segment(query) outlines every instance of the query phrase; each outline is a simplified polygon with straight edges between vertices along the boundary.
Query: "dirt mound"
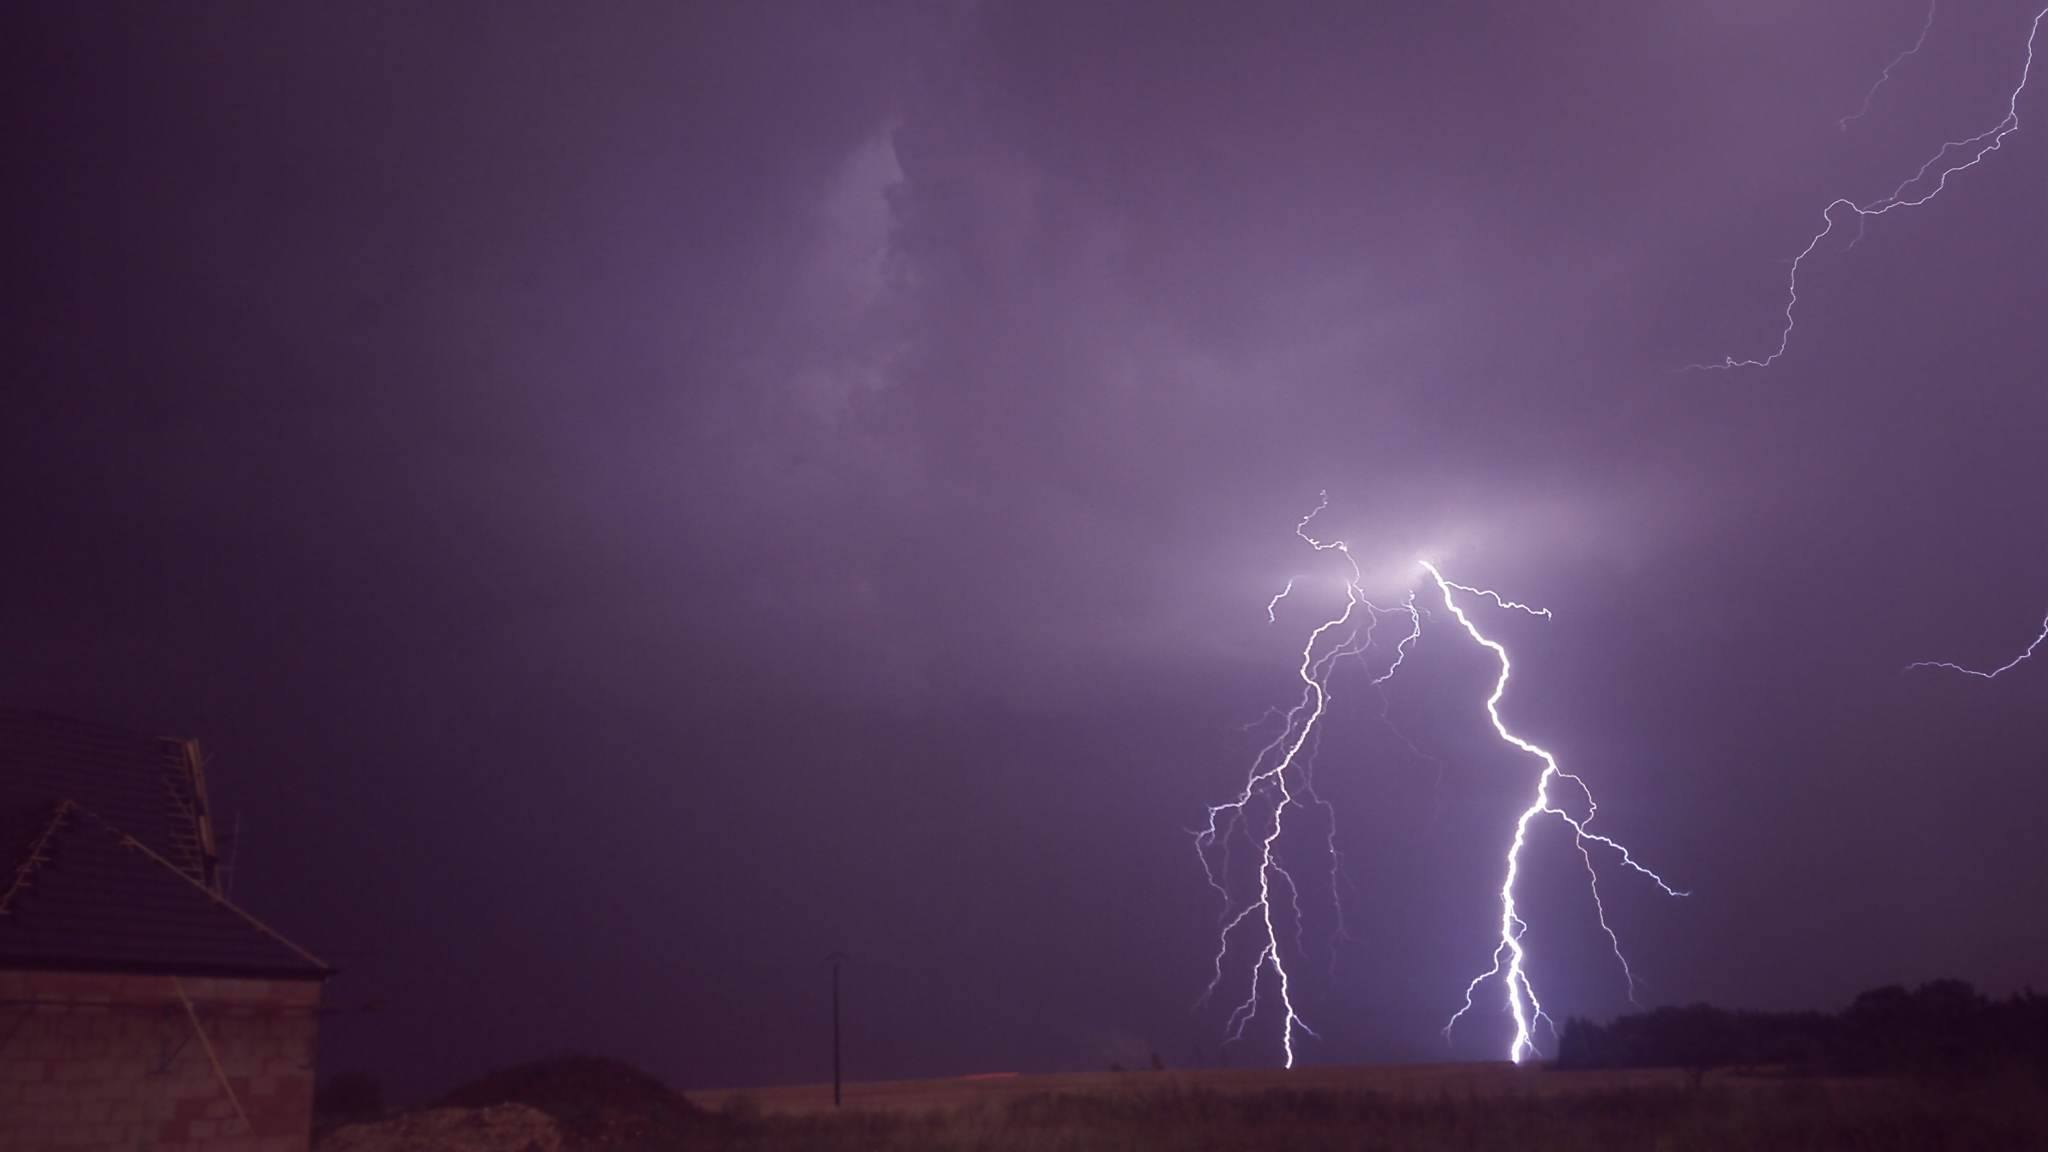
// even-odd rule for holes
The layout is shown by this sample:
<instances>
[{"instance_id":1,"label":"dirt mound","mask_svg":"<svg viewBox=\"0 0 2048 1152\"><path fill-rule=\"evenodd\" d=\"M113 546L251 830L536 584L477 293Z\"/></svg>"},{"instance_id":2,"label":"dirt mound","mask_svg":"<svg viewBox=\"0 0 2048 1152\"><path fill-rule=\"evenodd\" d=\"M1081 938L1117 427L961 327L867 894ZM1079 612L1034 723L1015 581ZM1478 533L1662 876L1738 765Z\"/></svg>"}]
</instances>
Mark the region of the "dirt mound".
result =
<instances>
[{"instance_id":1,"label":"dirt mound","mask_svg":"<svg viewBox=\"0 0 2048 1152\"><path fill-rule=\"evenodd\" d=\"M410 1113L382 1121L346 1124L324 1135L317 1144L318 1152L561 1152L563 1143L559 1127L549 1115L535 1108L514 1104L502 1104L485 1108L445 1107Z\"/></svg>"},{"instance_id":2,"label":"dirt mound","mask_svg":"<svg viewBox=\"0 0 2048 1152\"><path fill-rule=\"evenodd\" d=\"M567 1148L597 1148L643 1141L697 1127L706 1114L653 1076L622 1062L597 1057L569 1056L498 1069L450 1093L441 1103L448 1106L474 1109L506 1104L522 1105L543 1112L560 1126Z\"/></svg>"}]
</instances>

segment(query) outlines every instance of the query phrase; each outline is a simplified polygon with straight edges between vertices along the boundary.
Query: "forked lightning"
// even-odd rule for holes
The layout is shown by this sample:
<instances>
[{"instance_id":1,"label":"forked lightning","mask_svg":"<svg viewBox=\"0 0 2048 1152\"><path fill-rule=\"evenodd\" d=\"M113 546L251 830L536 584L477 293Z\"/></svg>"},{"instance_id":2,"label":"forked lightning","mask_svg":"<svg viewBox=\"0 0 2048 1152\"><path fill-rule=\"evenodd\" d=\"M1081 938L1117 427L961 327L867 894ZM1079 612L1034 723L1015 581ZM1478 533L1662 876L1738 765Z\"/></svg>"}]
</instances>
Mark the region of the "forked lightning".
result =
<instances>
[{"instance_id":1,"label":"forked lightning","mask_svg":"<svg viewBox=\"0 0 2048 1152\"><path fill-rule=\"evenodd\" d=\"M1357 563L1343 540L1321 540L1309 533L1310 523L1327 507L1327 495L1297 525L1295 534L1317 552L1337 552L1345 566L1343 606L1309 631L1296 673L1303 687L1295 705L1281 714L1281 731L1257 753L1242 788L1231 801L1209 807L1205 826L1193 834L1206 877L1225 905L1206 1001L1223 982L1234 936L1252 935L1247 996L1229 1014L1226 1032L1235 1041L1257 1016L1269 968L1281 1014L1280 1036L1285 1066L1295 1062L1297 1032L1315 1036L1298 1011L1280 924L1275 917L1276 888L1285 887L1293 957L1303 953L1300 890L1279 851L1290 810L1312 803L1330 811L1323 848L1329 858L1333 901L1339 864L1333 809L1313 794L1307 754L1331 701L1328 678L1341 659L1364 656L1373 646L1375 627L1383 614L1406 615L1410 627L1394 645L1387 667L1370 681L1382 685L1402 667L1421 635L1422 616L1412 590L1399 607L1383 608L1364 597ZM1527 968L1523 938L1528 926L1517 911L1516 888L1529 829L1540 816L1557 816L1571 831L1586 871L1598 919L1634 997L1635 980L1602 899L1593 852L1596 847L1673 895L1684 895L1635 859L1622 844L1588 829L1598 809L1583 778L1562 769L1550 752L1510 731L1497 710L1512 671L1506 648L1480 631L1453 592L1489 601L1497 608L1549 619L1549 611L1510 600L1496 592L1450 581L1430 562L1422 561L1446 608L1472 639L1495 655L1500 671L1484 707L1499 739L1541 761L1534 798L1517 819L1505 860L1499 937L1491 967L1467 984L1463 1004L1445 1025L1445 1034L1472 1006L1476 991L1488 978L1501 977L1516 1029L1507 1054L1516 1063L1538 1052L1532 1028L1548 1021ZM1240 829L1257 848L1256 891L1241 900L1231 890L1228 847ZM1584 816L1560 806L1550 791L1556 781L1565 781L1583 800ZM1297 589L1295 579L1267 603L1268 621L1277 621L1277 606Z\"/></svg>"}]
</instances>

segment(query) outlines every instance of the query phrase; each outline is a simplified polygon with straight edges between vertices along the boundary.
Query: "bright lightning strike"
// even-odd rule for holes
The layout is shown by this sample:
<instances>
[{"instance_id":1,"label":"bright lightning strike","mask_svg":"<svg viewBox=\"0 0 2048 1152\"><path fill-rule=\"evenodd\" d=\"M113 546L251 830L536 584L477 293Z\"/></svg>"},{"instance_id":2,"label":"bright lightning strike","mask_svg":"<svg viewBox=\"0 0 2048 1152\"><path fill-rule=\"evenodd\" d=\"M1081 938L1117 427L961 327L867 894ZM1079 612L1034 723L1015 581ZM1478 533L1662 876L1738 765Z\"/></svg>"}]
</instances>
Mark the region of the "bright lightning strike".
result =
<instances>
[{"instance_id":1,"label":"bright lightning strike","mask_svg":"<svg viewBox=\"0 0 2048 1152\"><path fill-rule=\"evenodd\" d=\"M1599 809L1582 778L1562 770L1552 753L1512 732L1501 719L1498 706L1510 680L1511 663L1505 646L1482 633L1453 596L1453 590L1491 599L1500 607L1548 618L1548 612L1505 600L1492 592L1449 581L1431 562L1422 562L1442 596L1444 606L1475 641L1492 652L1499 662L1500 672L1485 706L1495 732L1505 742L1543 762L1534 798L1518 817L1506 860L1501 895L1500 939L1493 952L1492 966L1468 983L1463 1004L1444 1026L1446 1035L1472 1006L1473 993L1488 979L1501 976L1516 1029L1507 1056L1516 1063L1539 1052L1531 1032L1536 1022L1554 1026L1545 1012L1526 968L1527 954L1522 941L1528 926L1518 913L1515 893L1529 828L1539 815L1555 815L1570 827L1586 867L1600 927L1607 936L1633 995L1634 978L1617 936L1608 923L1589 844L1597 844L1616 853L1623 864L1646 877L1669 895L1683 895L1656 873L1638 863L1621 843L1586 830ZM1588 810L1581 820L1554 803L1548 788L1556 780L1567 780L1584 796Z\"/></svg>"},{"instance_id":2,"label":"bright lightning strike","mask_svg":"<svg viewBox=\"0 0 2048 1152\"><path fill-rule=\"evenodd\" d=\"M1805 261L1834 230L1844 210L1857 221L1859 231L1870 220L1898 209L1918 207L1936 198L1947 186L1948 178L1978 165L2019 129L2018 103L2029 82L2038 32L2048 10L2044 8L2033 17L2026 45L2025 62L2018 83L2009 96L2007 113L1998 123L1972 137L1946 142L1911 176L1900 183L1889 195L1862 205L1843 197L1830 202L1823 210L1823 226L1791 262L1779 346L1759 358L1725 357L1721 363L1687 365L1687 370L1721 370L1768 367L1785 354L1795 326L1799 273ZM1957 160L1941 168L1954 151ZM1926 189L1913 195L1910 190Z\"/></svg>"},{"instance_id":3,"label":"bright lightning strike","mask_svg":"<svg viewBox=\"0 0 2048 1152\"><path fill-rule=\"evenodd\" d=\"M1326 811L1322 849L1328 854L1330 894L1337 907L1337 940L1344 936L1334 808L1314 793L1311 764L1330 701L1329 677L1343 659L1365 657L1382 616L1404 615L1410 626L1393 646L1392 659L1369 683L1382 685L1403 666L1421 635L1423 614L1411 590L1399 607L1383 608L1364 597L1358 564L1344 541L1318 539L1308 529L1327 504L1327 495L1296 525L1296 535L1317 552L1337 552L1347 567L1343 605L1308 632L1296 671L1302 692L1292 708L1267 712L1280 718L1279 732L1259 750L1235 798L1208 808L1206 826L1192 833L1207 880L1224 905L1205 1003L1222 984L1239 936L1250 935L1249 990L1230 1013L1225 1028L1231 1042L1242 1038L1272 986L1281 1012L1280 1035L1286 1067L1296 1062L1296 1032L1315 1036L1297 1009L1290 961L1305 954L1301 889L1281 852L1290 811L1314 805ZM1542 761L1534 800L1517 819L1502 882L1500 936L1491 968L1468 983L1462 1006L1445 1026L1445 1035L1472 1006L1475 993L1488 978L1502 977L1517 1031L1507 1055L1516 1062L1537 1053L1533 1026L1550 1023L1528 973L1523 939L1528 927L1516 908L1516 888L1529 829L1540 816L1556 816L1570 828L1584 867L1599 922L1634 997L1635 977L1607 916L1593 849L1609 852L1670 895L1684 895L1634 858L1624 845L1588 829L1599 809L1583 779L1562 769L1552 754L1508 730L1498 710L1512 671L1506 647L1484 635L1455 598L1453 591L1490 602L1499 609L1549 619L1550 611L1507 599L1495 591L1452 582L1425 560L1443 602L1467 634L1497 657L1501 671L1484 706L1500 739ZM1240 830L1256 848L1256 892L1241 901L1231 888L1230 843ZM1550 787L1561 779L1583 796L1583 818L1555 802ZM1270 622L1296 585L1292 580L1266 604Z\"/></svg>"},{"instance_id":4,"label":"bright lightning strike","mask_svg":"<svg viewBox=\"0 0 2048 1152\"><path fill-rule=\"evenodd\" d=\"M1245 782L1234 799L1208 808L1206 825L1193 836L1208 882L1224 901L1225 913L1205 1002L1222 983L1233 937L1249 925L1255 935L1248 996L1232 1010L1226 1025L1231 1040L1239 1039L1257 1014L1267 970L1271 969L1282 1014L1281 1035L1285 1066L1294 1065L1296 1032L1315 1035L1296 1009L1288 961L1274 907L1277 888L1284 887L1293 929L1293 952L1302 952L1300 890L1279 849L1289 810L1317 804L1330 814L1324 845L1330 856L1333 900L1339 863L1335 841L1334 810L1315 795L1307 763L1329 702L1328 678L1339 660L1365 653L1380 615L1385 611L1364 598L1359 587L1360 571L1343 540L1322 540L1309 533L1310 522L1327 507L1327 493L1296 526L1296 535L1317 552L1336 552L1348 567L1343 607L1308 633L1296 674L1303 685L1298 702L1283 714L1280 732L1258 752ZM1248 834L1257 847L1257 894L1239 907L1228 885L1230 837L1240 828L1256 828ZM1267 605L1269 621L1294 587L1292 579ZM1419 622L1397 649L1397 665L1418 633ZM1411 600L1405 613L1418 622ZM1366 615L1362 624L1354 623L1361 607Z\"/></svg>"},{"instance_id":5,"label":"bright lightning strike","mask_svg":"<svg viewBox=\"0 0 2048 1152\"><path fill-rule=\"evenodd\" d=\"M2002 666L1988 671L1983 671L1944 661L1918 661L1908 664L1904 670L1927 668L1932 669L1942 669L1989 680L1994 679L2031 658L2048 640L2048 617L2044 617L2041 630L2025 650Z\"/></svg>"},{"instance_id":6,"label":"bright lightning strike","mask_svg":"<svg viewBox=\"0 0 2048 1152\"><path fill-rule=\"evenodd\" d=\"M1252 966L1249 996L1232 1010L1227 1026L1234 1041L1256 1014L1264 971L1270 966L1278 982L1277 992L1283 1012L1282 1041L1286 1067L1293 1066L1295 1030L1315 1035L1297 1013L1272 905L1275 880L1285 884L1298 920L1298 887L1274 850L1284 830L1286 811L1296 802L1288 777L1328 703L1326 678L1336 650L1318 658L1316 650L1326 633L1345 628L1360 600L1356 593L1357 569L1342 541L1322 542L1307 534L1308 525L1327 504L1327 493L1321 502L1297 524L1296 534L1318 551L1338 550L1350 565L1353 578L1346 581L1346 600L1342 611L1315 628L1304 645L1298 675L1303 684L1302 698L1283 717L1282 730L1259 753L1243 788L1234 800L1208 808L1208 825L1195 835L1198 854L1210 884L1226 902L1226 916L1233 899L1209 853L1239 825L1252 819L1255 802L1271 804L1264 835L1254 834L1259 850L1257 896L1228 918L1220 932L1213 977L1204 995L1205 1001L1221 982L1231 938L1247 922L1260 929L1261 939ZM1293 580L1268 605L1269 619L1293 586ZM1227 873L1227 854L1221 868Z\"/></svg>"}]
</instances>

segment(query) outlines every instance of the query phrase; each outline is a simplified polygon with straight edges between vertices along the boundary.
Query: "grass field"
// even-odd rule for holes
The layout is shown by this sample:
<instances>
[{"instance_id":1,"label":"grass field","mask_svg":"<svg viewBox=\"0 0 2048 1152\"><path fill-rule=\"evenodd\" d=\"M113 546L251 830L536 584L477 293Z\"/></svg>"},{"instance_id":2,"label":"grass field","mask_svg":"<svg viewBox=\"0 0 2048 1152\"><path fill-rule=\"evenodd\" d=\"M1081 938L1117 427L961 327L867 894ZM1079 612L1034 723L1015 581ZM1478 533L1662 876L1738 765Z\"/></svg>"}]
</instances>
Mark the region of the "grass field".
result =
<instances>
[{"instance_id":1,"label":"grass field","mask_svg":"<svg viewBox=\"0 0 2048 1152\"><path fill-rule=\"evenodd\" d=\"M717 1124L689 1146L759 1150L802 1149L976 1149L988 1152L1137 1149L1503 1149L1531 1152L1571 1149L1655 1149L1666 1152L1845 1148L1884 1152L2048 1148L2048 1086L2031 1074L1959 1082L1789 1078L1731 1072L1710 1073L1697 1081L1683 1070L1574 1071L1480 1064L1305 1069L1291 1072L1218 1070L989 1077L848 1084L844 1109L832 1110L829 1084L692 1095L717 1113Z\"/></svg>"},{"instance_id":2,"label":"grass field","mask_svg":"<svg viewBox=\"0 0 2048 1152\"><path fill-rule=\"evenodd\" d=\"M1690 1086L1688 1073L1668 1069L1569 1071L1491 1063L1348 1066L1250 1070L1218 1069L1041 1075L989 1074L941 1079L850 1082L842 1086L845 1109L894 1112L952 1111L1002 1105L1032 1096L1073 1095L1107 1098L1190 1091L1237 1095L1275 1091L1326 1093L1366 1092L1404 1099L1491 1098L1512 1094L1541 1095L1604 1093L1641 1089L1680 1089ZM770 1115L804 1115L833 1109L830 1083L738 1090L715 1090L685 1093L691 1101L716 1112L738 1097L746 1098L743 1107ZM1765 1084L1766 1079L1713 1073L1709 1082L1739 1087Z\"/></svg>"}]
</instances>

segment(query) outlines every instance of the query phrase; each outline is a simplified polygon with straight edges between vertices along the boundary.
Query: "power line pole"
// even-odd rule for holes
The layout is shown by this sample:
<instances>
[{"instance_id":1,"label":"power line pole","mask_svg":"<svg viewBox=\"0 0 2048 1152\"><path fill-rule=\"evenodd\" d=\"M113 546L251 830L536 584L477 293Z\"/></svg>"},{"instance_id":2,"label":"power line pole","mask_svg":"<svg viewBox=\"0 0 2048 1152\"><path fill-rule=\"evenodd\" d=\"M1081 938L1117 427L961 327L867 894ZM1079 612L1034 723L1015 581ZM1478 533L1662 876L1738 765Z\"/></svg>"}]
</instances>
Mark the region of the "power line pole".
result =
<instances>
[{"instance_id":1,"label":"power line pole","mask_svg":"<svg viewBox=\"0 0 2048 1152\"><path fill-rule=\"evenodd\" d=\"M844 958L842 954L835 952L830 955L831 969L833 1102L835 1109L840 1108L842 1096L841 1061L841 1028L840 967Z\"/></svg>"}]
</instances>

